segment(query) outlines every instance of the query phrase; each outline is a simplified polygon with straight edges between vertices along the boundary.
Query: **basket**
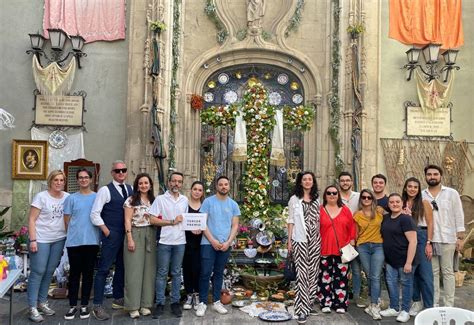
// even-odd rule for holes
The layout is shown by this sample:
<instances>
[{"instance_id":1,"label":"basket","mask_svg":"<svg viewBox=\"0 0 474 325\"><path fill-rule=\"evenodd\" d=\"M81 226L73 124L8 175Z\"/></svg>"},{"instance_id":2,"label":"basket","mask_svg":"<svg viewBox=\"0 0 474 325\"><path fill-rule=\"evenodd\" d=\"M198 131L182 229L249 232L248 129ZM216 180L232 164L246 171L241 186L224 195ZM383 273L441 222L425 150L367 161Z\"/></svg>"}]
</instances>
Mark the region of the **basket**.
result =
<instances>
[{"instance_id":1,"label":"basket","mask_svg":"<svg viewBox=\"0 0 474 325\"><path fill-rule=\"evenodd\" d=\"M284 281L284 275L282 274L264 276L254 275L246 273L241 273L240 276L242 280L244 287L250 289L255 290L263 288L270 286L277 285L281 282Z\"/></svg>"},{"instance_id":2,"label":"basket","mask_svg":"<svg viewBox=\"0 0 474 325\"><path fill-rule=\"evenodd\" d=\"M464 279L467 272L465 271L457 271L459 272L455 272L455 286L458 287L462 287L463 285Z\"/></svg>"}]
</instances>

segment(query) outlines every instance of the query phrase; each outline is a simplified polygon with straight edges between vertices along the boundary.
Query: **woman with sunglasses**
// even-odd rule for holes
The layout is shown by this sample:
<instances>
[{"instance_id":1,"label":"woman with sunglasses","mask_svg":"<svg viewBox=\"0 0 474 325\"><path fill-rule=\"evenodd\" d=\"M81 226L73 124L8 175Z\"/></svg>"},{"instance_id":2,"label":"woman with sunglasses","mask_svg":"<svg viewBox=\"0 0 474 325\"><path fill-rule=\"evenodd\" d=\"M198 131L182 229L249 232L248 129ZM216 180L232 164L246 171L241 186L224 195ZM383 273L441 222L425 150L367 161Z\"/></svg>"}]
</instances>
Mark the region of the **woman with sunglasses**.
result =
<instances>
[{"instance_id":1,"label":"woman with sunglasses","mask_svg":"<svg viewBox=\"0 0 474 325\"><path fill-rule=\"evenodd\" d=\"M320 227L321 237L321 255L322 255L320 267L319 286L320 291L319 298L323 313L330 313L332 308L338 313L344 314L347 310L348 306L348 296L347 292L348 284L348 264L342 262L340 249L349 243L355 245L355 224L350 209L343 204L338 188L334 185L330 185L325 189L323 199L323 205L321 209L321 223Z\"/></svg>"},{"instance_id":2,"label":"woman with sunglasses","mask_svg":"<svg viewBox=\"0 0 474 325\"><path fill-rule=\"evenodd\" d=\"M356 223L357 245L357 249L363 269L369 280L370 295L371 305L364 310L375 320L379 320L382 318L380 314L380 308L378 304L381 292L381 283L380 281L382 269L384 262L383 241L380 230L383 217L383 208L377 206L376 198L373 192L367 189L363 189L360 194L359 203L359 210L354 215L354 220Z\"/></svg>"},{"instance_id":3,"label":"woman with sunglasses","mask_svg":"<svg viewBox=\"0 0 474 325\"><path fill-rule=\"evenodd\" d=\"M143 316L151 315L151 307L153 306L155 289L156 255L156 229L150 222L149 210L154 200L153 182L150 176L145 173L141 173L136 176L133 186L134 192L125 202L124 207L125 229L126 237L124 241L124 263L125 273L124 308L129 311L129 316L133 319Z\"/></svg>"},{"instance_id":4,"label":"woman with sunglasses","mask_svg":"<svg viewBox=\"0 0 474 325\"><path fill-rule=\"evenodd\" d=\"M413 303L409 312L410 316L415 316L424 308L429 308L433 307L434 293L434 283L432 266L431 261L433 251L432 250L431 241L433 237L433 212L429 201L423 200L421 190L421 183L417 178L413 177L407 179L404 185L402 194L403 204L403 213L411 216L417 228L417 254L419 262L414 273L413 290ZM423 297L423 303L421 300Z\"/></svg>"},{"instance_id":5,"label":"woman with sunglasses","mask_svg":"<svg viewBox=\"0 0 474 325\"><path fill-rule=\"evenodd\" d=\"M317 296L319 265L321 244L320 229L320 207L318 197L318 190L315 176L312 172L308 172L299 173L296 179L294 194L290 199L288 205L289 214L287 223L288 225L288 254L293 254L296 267L296 283L295 314L298 316L297 323L306 323L308 315L318 315L313 306Z\"/></svg>"},{"instance_id":6,"label":"woman with sunglasses","mask_svg":"<svg viewBox=\"0 0 474 325\"><path fill-rule=\"evenodd\" d=\"M389 197L388 206L391 213L384 216L382 223L381 229L386 266L386 280L389 292L390 304L389 308L381 311L380 314L384 317L395 317L398 322L407 322L410 318L409 312L412 295L413 275L414 265L416 265L416 251L417 241L416 228L410 216L403 213L402 208L403 205L402 198L398 193L392 193ZM401 286L402 298L401 305L399 300L400 288Z\"/></svg>"}]
</instances>

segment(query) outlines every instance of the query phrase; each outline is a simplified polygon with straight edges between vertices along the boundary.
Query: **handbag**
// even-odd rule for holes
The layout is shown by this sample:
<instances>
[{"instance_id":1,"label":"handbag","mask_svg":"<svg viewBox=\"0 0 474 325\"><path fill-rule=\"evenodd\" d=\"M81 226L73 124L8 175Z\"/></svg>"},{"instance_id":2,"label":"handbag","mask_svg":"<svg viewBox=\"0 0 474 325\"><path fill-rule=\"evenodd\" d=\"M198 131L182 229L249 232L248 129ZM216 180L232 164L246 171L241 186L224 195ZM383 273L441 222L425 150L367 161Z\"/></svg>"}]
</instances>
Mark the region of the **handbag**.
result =
<instances>
[{"instance_id":1,"label":"handbag","mask_svg":"<svg viewBox=\"0 0 474 325\"><path fill-rule=\"evenodd\" d=\"M336 241L337 247L338 247L341 254L341 259L342 263L347 263L355 259L359 254L355 249L350 243L341 248L339 244L336 230L332 219L331 216L327 210L324 206L325 211L329 218L331 222L332 227L335 234Z\"/></svg>"},{"instance_id":2,"label":"handbag","mask_svg":"<svg viewBox=\"0 0 474 325\"><path fill-rule=\"evenodd\" d=\"M289 282L297 280L296 279L296 265L295 265L292 253L289 253L287 257L285 266L284 271L284 276L285 280Z\"/></svg>"}]
</instances>

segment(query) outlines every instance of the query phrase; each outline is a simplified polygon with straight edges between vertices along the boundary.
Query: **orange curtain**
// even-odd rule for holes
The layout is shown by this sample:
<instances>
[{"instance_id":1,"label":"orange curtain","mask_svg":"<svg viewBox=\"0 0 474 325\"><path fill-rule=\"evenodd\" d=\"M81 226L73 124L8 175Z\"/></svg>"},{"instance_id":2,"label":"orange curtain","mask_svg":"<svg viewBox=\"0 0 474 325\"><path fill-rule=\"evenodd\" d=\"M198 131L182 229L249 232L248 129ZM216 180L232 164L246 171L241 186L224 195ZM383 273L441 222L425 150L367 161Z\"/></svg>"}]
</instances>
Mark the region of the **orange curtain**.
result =
<instances>
[{"instance_id":1,"label":"orange curtain","mask_svg":"<svg viewBox=\"0 0 474 325\"><path fill-rule=\"evenodd\" d=\"M464 44L464 38L462 26L462 0L390 0L390 20L389 37L397 40L405 44L425 45L429 43L435 43L442 44L441 49L457 48Z\"/></svg>"}]
</instances>

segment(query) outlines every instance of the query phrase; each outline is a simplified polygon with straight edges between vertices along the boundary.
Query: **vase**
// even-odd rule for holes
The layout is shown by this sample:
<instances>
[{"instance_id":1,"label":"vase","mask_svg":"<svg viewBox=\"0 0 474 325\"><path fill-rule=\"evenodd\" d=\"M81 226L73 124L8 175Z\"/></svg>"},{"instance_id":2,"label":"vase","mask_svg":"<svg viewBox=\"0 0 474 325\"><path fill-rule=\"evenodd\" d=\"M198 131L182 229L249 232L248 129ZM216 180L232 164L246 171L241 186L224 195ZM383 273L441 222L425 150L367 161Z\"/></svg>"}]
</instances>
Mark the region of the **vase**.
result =
<instances>
[{"instance_id":1,"label":"vase","mask_svg":"<svg viewBox=\"0 0 474 325\"><path fill-rule=\"evenodd\" d=\"M221 291L221 295L220 299L221 303L225 305L230 304L232 300L232 296L230 292L226 289L222 289Z\"/></svg>"},{"instance_id":2,"label":"vase","mask_svg":"<svg viewBox=\"0 0 474 325\"><path fill-rule=\"evenodd\" d=\"M244 249L246 248L248 239L246 238L238 238L238 248L240 249Z\"/></svg>"}]
</instances>

